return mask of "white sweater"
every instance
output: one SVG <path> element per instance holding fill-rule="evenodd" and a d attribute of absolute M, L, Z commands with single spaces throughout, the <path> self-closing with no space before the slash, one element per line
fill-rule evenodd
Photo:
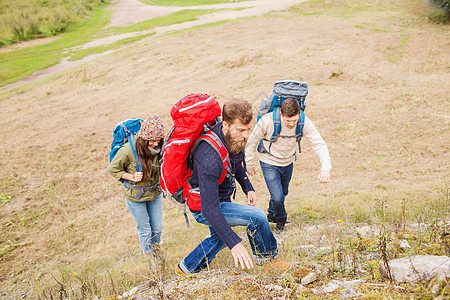
<path fill-rule="evenodd" d="M 270 150 L 271 154 L 265 153 L 259 153 L 259 160 L 265 163 L 277 166 L 286 166 L 292 163 L 295 159 L 295 155 L 298 145 L 295 136 L 296 126 L 290 130 L 281 119 L 281 133 L 276 142 L 272 143 Z M 269 140 L 273 133 L 274 128 L 273 117 L 273 113 L 268 113 L 260 119 L 249 137 L 246 147 L 246 158 L 247 168 L 254 168 L 258 142 L 263 139 Z M 309 118 L 305 116 L 302 140 L 307 139 L 320 160 L 321 166 L 321 170 L 331 170 L 331 162 L 327 145 Z M 271 142 L 263 140 L 264 147 L 268 150 Z M 289 138 L 284 138 L 280 136 L 294 136 Z"/>

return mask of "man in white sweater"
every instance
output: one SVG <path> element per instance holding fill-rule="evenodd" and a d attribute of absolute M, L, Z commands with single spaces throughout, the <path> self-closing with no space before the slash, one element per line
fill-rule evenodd
<path fill-rule="evenodd" d="M 263 116 L 257 123 L 247 142 L 246 149 L 246 161 L 248 173 L 251 175 L 255 173 L 255 166 L 257 159 L 257 150 L 259 153 L 259 159 L 264 178 L 270 194 L 270 199 L 267 217 L 269 222 L 276 223 L 275 233 L 282 233 L 287 219 L 287 215 L 284 204 L 284 200 L 288 193 L 288 189 L 293 170 L 293 163 L 296 158 L 297 141 L 296 136 L 297 125 L 300 117 L 300 106 L 298 101 L 293 98 L 289 98 L 283 101 L 281 108 L 281 131 L 276 141 L 270 142 L 272 136 L 274 132 L 274 114 L 278 114 L 276 110 Z M 330 175 L 331 163 L 328 149 L 325 142 L 310 119 L 304 116 L 303 136 L 309 141 L 313 149 L 319 157 L 321 165 L 321 169 L 318 178 L 319 183 L 327 183 L 330 179 Z"/>

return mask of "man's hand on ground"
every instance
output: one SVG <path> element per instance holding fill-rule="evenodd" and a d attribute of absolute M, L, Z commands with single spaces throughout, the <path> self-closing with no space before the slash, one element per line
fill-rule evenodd
<path fill-rule="evenodd" d="M 254 206 L 256 203 L 257 197 L 255 191 L 249 191 L 247 194 L 248 199 L 247 200 L 247 204 L 251 206 Z"/>
<path fill-rule="evenodd" d="M 235 262 L 235 265 L 238 269 L 239 265 L 244 270 L 246 266 L 248 270 L 254 267 L 252 258 L 251 258 L 246 249 L 242 244 L 243 243 L 238 243 L 231 249 L 231 253 L 233 257 Z"/>
<path fill-rule="evenodd" d="M 318 180 L 321 183 L 326 183 L 330 181 L 330 171 L 324 170 L 323 170 L 319 173 Z"/>

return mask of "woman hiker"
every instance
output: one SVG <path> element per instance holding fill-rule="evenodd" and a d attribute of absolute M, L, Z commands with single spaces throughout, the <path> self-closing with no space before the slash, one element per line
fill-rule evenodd
<path fill-rule="evenodd" d="M 139 238 L 140 245 L 144 254 L 148 258 L 150 269 L 156 270 L 156 262 L 159 251 L 159 246 L 162 229 L 162 190 L 159 184 L 159 162 L 161 158 L 161 151 L 164 138 L 164 130 L 163 125 L 158 116 L 152 116 L 143 121 L 140 129 L 136 135 L 135 144 L 135 149 L 142 171 L 136 171 L 136 157 L 131 146 L 133 142 L 131 141 L 122 146 L 108 166 L 107 171 L 116 179 L 124 182 L 124 193 L 127 206 L 135 220 Z"/>

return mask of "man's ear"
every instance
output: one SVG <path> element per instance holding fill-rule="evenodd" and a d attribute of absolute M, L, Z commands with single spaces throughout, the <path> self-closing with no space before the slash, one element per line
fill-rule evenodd
<path fill-rule="evenodd" d="M 228 130 L 230 125 L 227 121 L 223 121 L 222 124 L 223 124 L 223 128 L 224 130 Z"/>

